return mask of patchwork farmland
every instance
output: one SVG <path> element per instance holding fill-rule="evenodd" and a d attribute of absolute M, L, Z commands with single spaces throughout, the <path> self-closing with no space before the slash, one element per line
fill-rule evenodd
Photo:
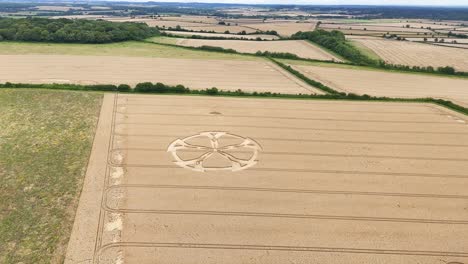
<path fill-rule="evenodd" d="M 468 73 L 466 36 L 468 8 L 381 6 L 242 5 L 209 3 L 115 2 L 109 1 L 78 3 L 61 0 L 0 3 L 0 226 L 0 264 L 49 264 L 283 264 L 287 263 L 322 264 L 468 264 Z"/>

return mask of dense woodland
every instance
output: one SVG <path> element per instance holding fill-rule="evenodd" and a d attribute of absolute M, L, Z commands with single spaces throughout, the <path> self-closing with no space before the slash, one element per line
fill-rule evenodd
<path fill-rule="evenodd" d="M 105 21 L 101 21 L 58 19 L 30 18 L 14 19 L 10 18 L 0 18 L 0 40 L 23 41 L 51 42 L 70 43 L 105 43 L 143 39 L 160 34 L 158 30 L 150 27 L 142 23 L 118 23 Z"/>

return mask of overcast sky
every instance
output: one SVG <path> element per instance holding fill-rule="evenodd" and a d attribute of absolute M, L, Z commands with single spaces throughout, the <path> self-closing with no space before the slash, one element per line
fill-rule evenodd
<path fill-rule="evenodd" d="M 361 5 L 425 5 L 448 6 L 468 6 L 468 0 L 153 0 L 160 2 L 194 2 L 217 3 L 238 3 L 261 4 L 305 4 L 320 5 L 324 4 L 337 5 L 350 5 L 354 4 Z"/>

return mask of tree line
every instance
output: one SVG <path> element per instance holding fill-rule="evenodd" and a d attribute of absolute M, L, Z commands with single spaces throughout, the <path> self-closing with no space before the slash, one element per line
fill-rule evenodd
<path fill-rule="evenodd" d="M 304 39 L 318 44 L 340 55 L 346 59 L 354 63 L 362 65 L 376 65 L 377 61 L 371 59 L 363 54 L 357 49 L 348 42 L 346 41 L 345 36 L 342 32 L 335 30 L 331 31 L 327 31 L 319 29 L 314 31 L 304 32 L 298 32 L 290 37 L 293 39 Z"/>
<path fill-rule="evenodd" d="M 393 64 L 388 63 L 382 60 L 376 60 L 372 59 L 360 52 L 360 50 L 351 44 L 345 39 L 345 35 L 341 32 L 336 30 L 328 31 L 319 29 L 311 32 L 299 32 L 293 35 L 291 39 L 304 39 L 318 44 L 338 54 L 352 63 L 352 64 L 377 68 L 403 71 L 432 73 L 448 75 L 453 75 L 468 76 L 468 73 L 464 72 L 458 72 L 452 66 L 436 67 L 429 66 L 425 67 Z"/>
<path fill-rule="evenodd" d="M 134 40 L 139 40 L 158 35 L 160 31 L 142 23 L 138 23 L 124 22 L 120 23 L 98 20 L 81 20 L 59 19 L 33 18 L 24 18 L 20 19 L 6 18 L 0 18 L 0 40 L 44 42 L 73 43 L 107 43 Z"/>

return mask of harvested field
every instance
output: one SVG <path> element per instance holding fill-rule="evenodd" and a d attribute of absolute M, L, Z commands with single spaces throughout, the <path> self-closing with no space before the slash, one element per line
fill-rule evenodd
<path fill-rule="evenodd" d="M 214 87 L 225 90 L 238 90 L 264 92 L 289 93 L 293 94 L 318 92 L 267 60 L 249 61 L 203 60 L 123 57 L 100 56 L 34 55 L 1 55 L 0 60 L 0 83 L 6 82 L 25 83 L 61 83 L 84 84 L 118 84 L 122 83 L 132 85 L 143 82 L 159 82 L 175 85 L 181 84 L 194 89 L 202 89 Z"/>
<path fill-rule="evenodd" d="M 458 49 L 454 49 L 447 47 L 443 47 L 406 41 L 398 41 L 381 39 L 357 38 L 353 38 L 354 40 L 359 42 L 375 52 L 377 54 L 384 60 L 389 63 L 413 66 L 429 66 L 438 67 L 451 66 L 460 71 L 468 71 L 468 51 Z"/>
<path fill-rule="evenodd" d="M 375 26 L 384 27 L 394 27 L 404 29 L 406 29 L 407 24 L 408 25 L 412 28 L 417 29 L 421 29 L 422 26 L 424 30 L 425 29 L 429 28 L 436 29 L 451 29 L 456 28 L 456 26 L 450 25 L 443 25 L 430 23 L 410 22 L 401 22 L 397 23 L 374 23 L 354 24 L 356 25 L 367 26 L 371 26 L 371 27 Z"/>
<path fill-rule="evenodd" d="M 173 31 L 163 31 L 166 33 L 178 36 L 192 36 L 213 37 L 218 37 L 236 39 L 250 39 L 254 40 L 255 39 L 260 38 L 264 40 L 275 40 L 280 38 L 278 36 L 272 35 L 255 34 L 249 35 L 228 34 L 214 33 L 207 33 L 193 32 Z"/>
<path fill-rule="evenodd" d="M 309 22 L 305 23 L 285 22 L 275 22 L 271 23 L 247 24 L 243 25 L 246 27 L 252 28 L 263 31 L 272 30 L 276 31 L 279 35 L 288 37 L 300 31 L 312 31 L 316 28 L 316 23 Z"/>
<path fill-rule="evenodd" d="M 423 98 L 428 97 L 441 98 L 459 103 L 468 106 L 468 78 L 445 77 L 433 76 L 425 74 L 403 73 L 388 72 L 376 70 L 368 70 L 358 67 L 329 67 L 313 65 L 293 65 L 312 79 L 319 81 L 331 87 L 342 91 L 360 94 L 367 94 L 377 96 L 382 96 L 408 98 Z"/>
<path fill-rule="evenodd" d="M 434 45 L 447 47 L 458 48 L 464 49 L 468 49 L 468 43 L 464 44 L 459 44 L 443 43 L 435 43 Z"/>
<path fill-rule="evenodd" d="M 101 104 L 102 94 L 65 91 L 51 91 L 27 89 L 0 89 L 0 231 L 0 263 L 63 263 L 68 242 L 70 236 L 92 144 Z"/>
<path fill-rule="evenodd" d="M 340 29 L 339 31 L 346 35 L 351 35 L 367 37 L 367 36 L 372 37 L 381 37 L 384 35 L 388 35 L 388 34 L 392 35 L 396 35 L 404 37 L 419 37 L 424 36 L 423 33 L 409 32 L 386 31 L 381 31 L 361 30 L 356 30 Z M 320 28 L 327 31 L 332 31 L 338 29 L 326 28 Z M 438 35 L 441 37 L 446 37 L 446 35 Z"/>
<path fill-rule="evenodd" d="M 118 95 L 116 104 L 110 94 L 105 102 L 106 122 L 101 125 L 92 156 L 97 158 L 89 170 L 65 264 L 79 263 L 88 260 L 98 263 L 124 263 L 219 264 L 250 263 L 273 264 L 296 263 L 384 263 L 418 263 L 431 264 L 468 262 L 468 220 L 466 186 L 468 182 L 468 129 L 466 118 L 439 107 L 423 104 L 315 101 L 129 95 Z M 186 161 L 193 159 L 201 163 Z"/>
<path fill-rule="evenodd" d="M 220 21 L 218 19 L 214 17 L 198 16 L 191 16 L 181 15 L 183 16 L 179 16 L 169 17 L 171 16 L 166 17 L 166 16 L 158 18 L 158 19 L 162 20 L 173 21 L 194 22 L 197 23 L 216 24 Z"/>
<path fill-rule="evenodd" d="M 247 33 L 254 33 L 258 30 L 255 29 L 243 26 L 237 26 L 233 25 L 229 26 L 221 25 L 198 25 L 196 26 L 183 26 L 184 29 L 196 31 L 205 31 L 210 32 L 223 33 L 227 32 L 237 34 L 235 33 L 240 33 L 244 31 Z"/>
<path fill-rule="evenodd" d="M 320 27 L 322 29 L 335 29 L 340 30 L 338 29 L 353 30 L 363 30 L 367 29 L 367 31 L 398 32 L 412 33 L 419 32 L 423 33 L 427 32 L 428 33 L 432 33 L 432 31 L 427 29 L 413 28 L 394 27 L 378 26 L 369 25 L 365 24 L 365 25 L 343 24 L 321 24 Z"/>
<path fill-rule="evenodd" d="M 46 11 L 62 11 L 77 10 L 81 10 L 85 9 L 82 7 L 64 6 L 37 6 L 36 8 L 37 10 Z"/>
<path fill-rule="evenodd" d="M 133 18 L 135 19 L 127 18 L 117 18 L 111 17 L 113 18 L 107 18 L 106 20 L 114 22 L 130 22 L 141 23 L 145 23 L 149 26 L 156 27 L 154 26 L 169 28 L 175 28 L 178 26 L 184 28 L 192 26 L 202 26 L 207 24 L 199 23 L 182 21 L 164 20 L 155 19 L 147 18 Z"/>
<path fill-rule="evenodd" d="M 292 53 L 302 58 L 322 60 L 342 61 L 340 59 L 318 47 L 306 41 L 302 40 L 269 41 L 254 41 L 232 40 L 209 40 L 187 39 L 179 39 L 176 44 L 178 45 L 195 47 L 206 46 L 212 46 L 221 47 L 227 49 L 233 49 L 239 52 L 246 53 L 255 53 L 258 51 L 265 51 L 281 53 Z"/>
<path fill-rule="evenodd" d="M 468 39 L 456 38 L 443 38 L 445 43 L 451 43 L 452 41 L 456 41 L 457 43 L 464 44 L 468 44 Z M 407 38 L 407 40 L 411 41 L 420 42 L 424 42 L 424 38 Z M 427 42 L 434 42 L 435 40 L 435 38 L 427 38 Z"/>

